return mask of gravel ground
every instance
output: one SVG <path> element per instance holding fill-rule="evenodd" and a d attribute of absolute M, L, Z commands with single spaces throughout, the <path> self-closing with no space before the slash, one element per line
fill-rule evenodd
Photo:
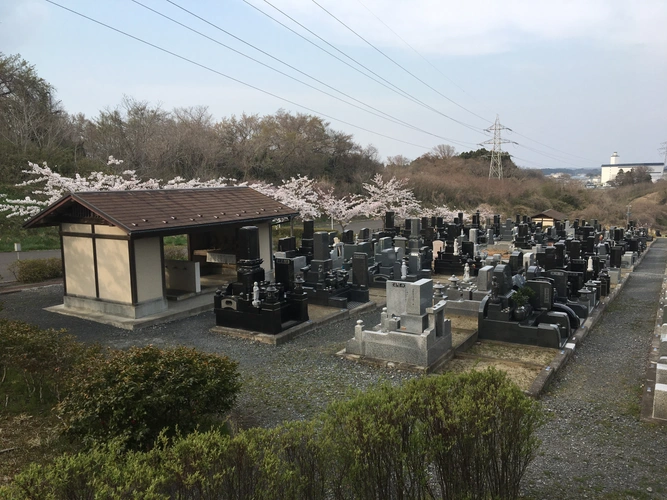
<path fill-rule="evenodd" d="M 273 426 L 285 420 L 310 418 L 323 410 L 331 400 L 346 397 L 350 391 L 363 390 L 382 382 L 399 383 L 415 376 L 414 374 L 377 368 L 341 359 L 334 354 L 344 348 L 346 341 L 352 338 L 357 317 L 323 327 L 277 347 L 242 339 L 229 337 L 208 331 L 215 325 L 213 311 L 193 317 L 153 327 L 130 331 L 81 319 L 44 311 L 45 307 L 62 303 L 63 289 L 60 285 L 25 290 L 19 293 L 0 295 L 0 302 L 4 302 L 4 311 L 0 312 L 0 317 L 7 317 L 36 324 L 43 328 L 65 328 L 80 340 L 116 348 L 125 348 L 135 345 L 175 346 L 182 345 L 194 347 L 203 351 L 220 353 L 238 361 L 243 380 L 243 388 L 233 416 L 234 422 L 241 428 L 256 426 Z M 379 323 L 379 311 L 360 316 L 368 326 Z"/>
<path fill-rule="evenodd" d="M 555 380 L 542 402 L 550 417 L 539 435 L 543 442 L 540 454 L 530 467 L 523 483 L 523 493 L 528 498 L 667 498 L 667 428 L 639 422 L 640 396 L 667 256 L 667 239 L 658 239 L 627 282 L 624 289 Z M 150 344 L 162 346 L 186 345 L 210 352 L 222 353 L 238 361 L 244 384 L 233 418 L 240 427 L 275 425 L 285 420 L 310 418 L 325 408 L 331 400 L 347 396 L 351 390 L 364 390 L 382 381 L 397 384 L 417 375 L 371 367 L 340 359 L 335 354 L 353 334 L 353 327 L 357 318 L 326 326 L 278 347 L 227 337 L 209 332 L 214 323 L 212 311 L 184 320 L 132 332 L 105 325 L 43 311 L 44 307 L 62 303 L 62 286 L 51 286 L 0 296 L 5 308 L 0 315 L 37 324 L 42 327 L 65 328 L 81 340 L 118 348 Z M 379 323 L 379 312 L 361 316 L 367 325 Z"/>
<path fill-rule="evenodd" d="M 640 401 L 667 257 L 667 239 L 661 238 L 654 243 L 642 262 L 629 277 L 625 287 L 581 345 L 566 367 L 559 373 L 541 402 L 549 416 L 548 424 L 539 432 L 543 443 L 540 456 L 531 465 L 523 483 L 524 493 L 530 498 L 542 499 L 563 498 L 667 498 L 667 427 L 639 422 Z"/>

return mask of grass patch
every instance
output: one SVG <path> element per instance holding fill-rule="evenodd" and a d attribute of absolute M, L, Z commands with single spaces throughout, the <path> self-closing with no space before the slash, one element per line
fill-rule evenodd
<path fill-rule="evenodd" d="M 520 362 L 526 362 L 538 365 L 549 365 L 559 351 L 558 349 L 525 346 L 516 344 L 508 345 L 489 342 L 480 342 L 480 344 L 472 346 L 468 354 L 494 358 L 501 360 Z"/>
<path fill-rule="evenodd" d="M 0 252 L 14 252 L 14 243 L 20 243 L 23 251 L 50 250 L 55 250 L 60 249 L 60 237 L 57 228 L 53 227 L 41 228 L 27 230 L 21 229 L 4 223 L 0 225 Z"/>
<path fill-rule="evenodd" d="M 47 464 L 66 451 L 76 451 L 76 445 L 60 437 L 61 424 L 51 410 L 57 400 L 51 392 L 45 390 L 41 403 L 37 394 L 28 390 L 22 374 L 17 370 L 0 368 L 0 380 L 5 373 L 4 381 L 0 385 L 0 449 L 5 450 L 0 461 L 0 486 L 9 484 L 15 475 L 31 463 Z"/>
<path fill-rule="evenodd" d="M 183 235 L 166 236 L 163 238 L 164 246 L 174 246 L 178 247 L 183 246 L 187 246 L 187 234 L 181 234 Z"/>
<path fill-rule="evenodd" d="M 482 360 L 454 358 L 448 362 L 443 372 L 462 373 L 466 373 L 472 371 L 481 371 L 487 368 L 492 367 L 498 370 L 505 372 L 511 381 L 515 383 L 521 390 L 528 390 L 539 373 L 541 369 L 506 363 L 500 360 Z"/>

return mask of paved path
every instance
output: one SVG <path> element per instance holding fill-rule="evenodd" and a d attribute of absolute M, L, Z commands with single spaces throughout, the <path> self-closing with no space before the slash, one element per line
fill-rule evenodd
<path fill-rule="evenodd" d="M 17 260 L 17 254 L 14 252 L 0 252 L 0 283 L 15 281 L 15 278 L 9 269 L 10 264 Z M 58 248 L 58 250 L 30 251 L 20 252 L 19 257 L 22 260 L 36 259 L 56 257 L 61 257 L 61 252 Z"/>
<path fill-rule="evenodd" d="M 637 498 L 667 498 L 667 427 L 639 422 L 641 398 L 667 257 L 667 239 L 659 238 L 652 246 L 613 303 L 607 307 L 600 321 L 583 342 L 542 399 L 549 420 L 539 434 L 543 442 L 540 455 L 531 466 L 522 484 L 528 498 L 610 498 L 614 499 Z"/>

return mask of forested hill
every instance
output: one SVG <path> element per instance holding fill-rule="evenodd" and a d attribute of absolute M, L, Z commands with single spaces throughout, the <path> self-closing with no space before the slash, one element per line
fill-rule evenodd
<path fill-rule="evenodd" d="M 157 105 L 126 97 L 115 108 L 103 110 L 93 117 L 70 113 L 57 98 L 56 89 L 38 75 L 37 70 L 19 56 L 0 54 L 0 193 L 20 197 L 30 194 L 34 185 L 18 188 L 14 185 L 28 178 L 21 172 L 29 164 L 46 162 L 56 172 L 66 176 L 85 175 L 95 170 L 117 175 L 126 170 L 135 170 L 138 177 L 168 180 L 178 176 L 187 179 L 235 178 L 239 181 L 256 180 L 276 183 L 300 174 L 316 180 L 319 187 L 335 189 L 336 196 L 363 192 L 362 185 L 380 172 L 387 180 L 393 176 L 404 179 L 424 208 L 445 206 L 451 209 L 471 211 L 483 205 L 489 211 L 511 217 L 515 214 L 530 214 L 552 208 L 574 217 L 598 219 L 607 224 L 623 224 L 628 203 L 633 203 L 633 212 L 640 223 L 663 228 L 667 226 L 667 188 L 664 182 L 655 185 L 633 178 L 613 190 L 587 190 L 582 184 L 567 177 L 556 180 L 545 177 L 542 171 L 520 168 L 506 152 L 502 157 L 503 179 L 489 179 L 490 151 L 483 149 L 457 153 L 452 146 L 441 144 L 414 160 L 398 155 L 387 158 L 384 165 L 375 146 L 356 144 L 352 135 L 334 129 L 320 117 L 277 110 L 275 114 L 263 116 L 246 114 L 215 119 L 204 105 L 167 110 Z M 552 169 L 550 173 L 560 171 L 574 175 L 581 171 L 570 169 Z M 123 160 L 122 164 L 107 164 L 109 156 Z"/>
<path fill-rule="evenodd" d="M 36 69 L 17 55 L 9 56 L 0 53 L 0 174 L 3 183 L 9 186 L 21 180 L 21 171 L 29 162 L 46 162 L 63 174 L 85 173 L 107 169 L 107 159 L 110 155 L 123 160 L 121 170 L 134 169 L 140 177 L 169 179 L 178 176 L 186 178 L 231 177 L 240 181 L 259 179 L 273 182 L 299 174 L 325 180 L 336 185 L 353 188 L 372 178 L 382 167 L 376 147 L 357 144 L 351 135 L 333 129 L 322 118 L 301 114 L 294 114 L 279 110 L 273 115 L 262 116 L 245 114 L 216 120 L 204 105 L 169 110 L 126 96 L 116 108 L 102 111 L 94 117 L 68 113 L 50 84 L 38 76 Z"/>

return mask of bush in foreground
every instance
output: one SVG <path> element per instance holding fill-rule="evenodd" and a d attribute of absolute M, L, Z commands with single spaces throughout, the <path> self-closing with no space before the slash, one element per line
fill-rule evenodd
<path fill-rule="evenodd" d="M 18 476 L 12 486 L 3 492 L 10 498 L 127 498 L 180 499 L 211 498 L 272 500 L 283 499 L 462 499 L 517 499 L 519 483 L 538 446 L 535 431 L 542 421 L 538 403 L 527 398 L 501 371 L 489 370 L 456 376 L 451 374 L 426 377 L 399 388 L 382 388 L 362 394 L 352 400 L 333 404 L 320 418 L 307 422 L 296 422 L 270 429 L 252 429 L 231 437 L 217 431 L 194 433 L 174 441 L 158 437 L 158 445 L 148 452 L 122 454 L 122 448 L 113 443 L 83 454 L 63 456 L 48 467 L 33 466 Z"/>
<path fill-rule="evenodd" d="M 17 281 L 24 283 L 36 283 L 62 277 L 62 260 L 58 258 L 17 260 L 10 264 L 9 269 L 14 275 Z"/>
<path fill-rule="evenodd" d="M 121 351 L 111 351 L 108 356 L 100 356 L 79 367 L 72 378 L 68 395 L 55 409 L 66 425 L 66 433 L 72 437 L 83 439 L 84 443 L 103 442 L 118 438 L 130 449 L 149 449 L 163 430 L 170 437 L 180 432 L 186 434 L 211 419 L 219 418 L 233 406 L 240 387 L 237 363 L 219 355 L 202 353 L 192 349 L 182 347 L 165 350 L 152 346 Z"/>
<path fill-rule="evenodd" d="M 52 401 L 61 399 L 62 391 L 76 367 L 97 355 L 100 350 L 95 346 L 87 346 L 79 342 L 64 330 L 43 329 L 27 323 L 2 319 L 0 323 L 0 380 L 4 380 L 7 372 L 14 372 L 21 375 L 16 378 L 23 381 L 23 399 L 28 400 L 38 397 L 40 403 L 46 398 Z"/>

